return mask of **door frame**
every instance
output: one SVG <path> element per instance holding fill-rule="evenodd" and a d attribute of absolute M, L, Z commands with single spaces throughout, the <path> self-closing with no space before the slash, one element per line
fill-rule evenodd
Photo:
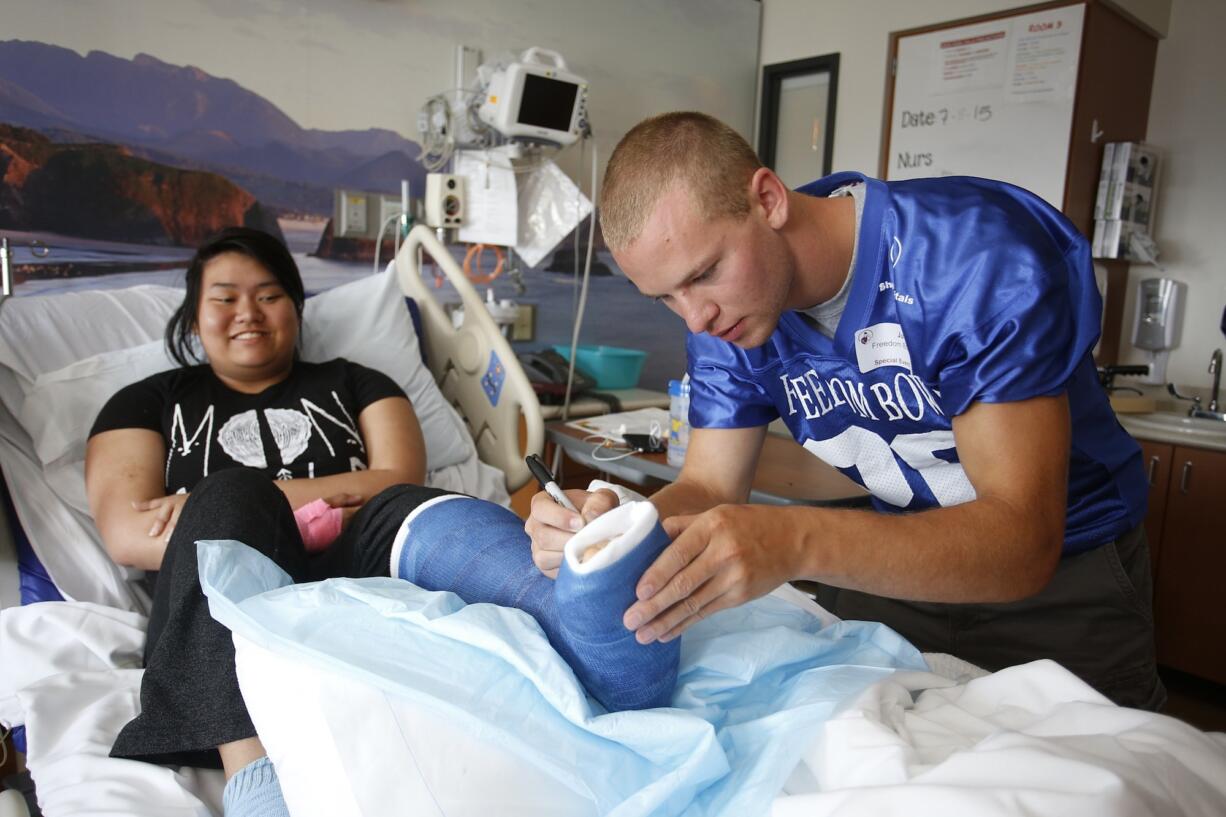
<path fill-rule="evenodd" d="M 759 157 L 765 166 L 774 169 L 780 98 L 782 82 L 786 79 L 801 76 L 824 73 L 830 77 L 825 122 L 824 146 L 822 176 L 831 174 L 840 54 L 838 53 L 824 55 L 763 66 L 761 97 L 762 101 L 759 124 Z"/>

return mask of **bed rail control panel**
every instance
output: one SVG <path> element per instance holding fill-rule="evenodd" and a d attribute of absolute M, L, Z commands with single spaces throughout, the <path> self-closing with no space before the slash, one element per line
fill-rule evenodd
<path fill-rule="evenodd" d="M 511 347 L 458 263 L 429 227 L 419 223 L 406 237 L 395 260 L 402 291 L 418 303 L 425 329 L 427 363 L 446 400 L 461 407 L 481 459 L 505 472 L 508 491 L 513 492 L 533 478 L 522 460 L 525 454 L 542 452 L 544 433 L 539 401 Z M 426 254 L 462 297 L 464 320 L 458 328 L 421 278 L 421 268 Z"/>

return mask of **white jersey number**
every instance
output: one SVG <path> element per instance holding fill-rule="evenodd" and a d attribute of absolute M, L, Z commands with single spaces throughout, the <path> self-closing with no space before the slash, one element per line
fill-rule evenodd
<path fill-rule="evenodd" d="M 859 426 L 850 426 L 839 434 L 826 440 L 807 440 L 803 445 L 811 453 L 834 467 L 843 468 L 856 467 L 865 487 L 876 497 L 894 506 L 905 507 L 912 501 L 914 494 L 894 455 L 916 471 L 928 486 L 940 506 L 956 505 L 975 499 L 976 494 L 961 465 L 938 458 L 935 452 L 955 449 L 953 431 L 943 430 L 897 435 L 888 445 L 879 434 Z"/>

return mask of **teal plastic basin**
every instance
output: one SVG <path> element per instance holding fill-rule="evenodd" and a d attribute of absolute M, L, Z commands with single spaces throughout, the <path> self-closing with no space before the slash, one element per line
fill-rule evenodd
<path fill-rule="evenodd" d="M 597 380 L 597 389 L 609 390 L 633 388 L 637 385 L 648 353 L 640 350 L 604 345 L 579 345 L 577 349 L 576 366 Z M 555 344 L 553 348 L 566 359 L 570 358 L 570 345 Z"/>

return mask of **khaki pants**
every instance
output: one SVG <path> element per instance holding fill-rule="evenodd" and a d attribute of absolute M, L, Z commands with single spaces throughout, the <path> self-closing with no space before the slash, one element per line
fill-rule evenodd
<path fill-rule="evenodd" d="M 942 604 L 901 601 L 823 585 L 817 587 L 817 601 L 841 618 L 884 622 L 924 651 L 949 653 L 991 671 L 1042 658 L 1052 658 L 1120 705 L 1157 711 L 1165 704 L 1166 692 L 1157 674 L 1154 640 L 1150 560 L 1144 528 L 1139 526 L 1113 542 L 1062 560 L 1052 580 L 1039 594 L 1020 601 L 1000 604 Z"/>

